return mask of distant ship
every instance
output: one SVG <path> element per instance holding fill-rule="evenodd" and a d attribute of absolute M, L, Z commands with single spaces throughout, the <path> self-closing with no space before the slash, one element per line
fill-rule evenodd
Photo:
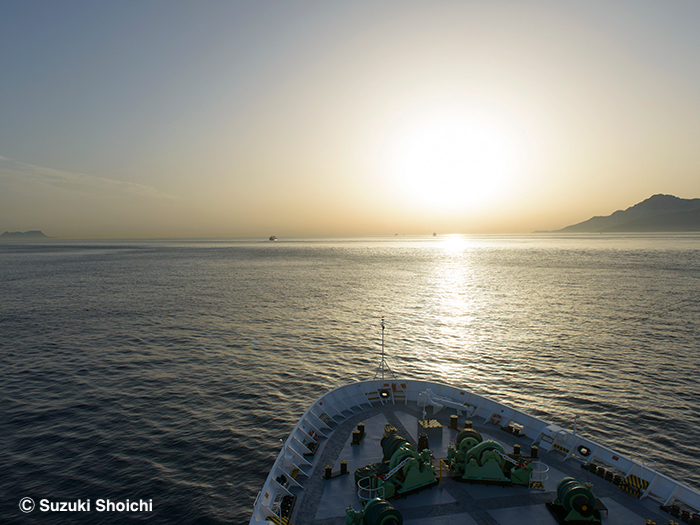
<path fill-rule="evenodd" d="M 322 393 L 308 408 L 287 438 L 254 504 L 250 525 L 280 524 L 341 525 L 402 525 L 405 515 L 411 524 L 435 525 L 447 523 L 491 523 L 501 525 L 529 525 L 533 523 L 571 525 L 674 523 L 700 524 L 700 492 L 650 467 L 578 433 L 574 417 L 573 431 L 461 387 L 434 381 L 395 377 L 385 362 L 382 336 L 382 362 L 373 380 L 357 381 Z"/>
<path fill-rule="evenodd" d="M 275 236 L 273 235 L 269 237 L 269 241 L 276 241 L 279 239 Z"/>

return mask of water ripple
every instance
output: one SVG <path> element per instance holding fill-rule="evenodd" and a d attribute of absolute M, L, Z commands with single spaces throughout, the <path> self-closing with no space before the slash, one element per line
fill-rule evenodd
<path fill-rule="evenodd" d="M 249 519 L 252 503 L 283 440 L 311 401 L 339 383 L 372 376 L 380 345 L 379 316 L 386 316 L 386 343 L 392 367 L 400 374 L 464 385 L 567 427 L 579 414 L 579 431 L 623 452 L 656 461 L 658 468 L 700 488 L 696 433 L 700 425 L 700 388 L 697 384 L 700 306 L 700 240 L 697 236 L 592 238 L 580 237 L 526 237 L 462 238 L 455 243 L 434 239 L 340 240 L 259 243 L 248 241 L 208 243 L 85 243 L 0 246 L 0 333 L 0 469 L 0 516 L 4 524 L 23 521 L 16 505 L 22 497 L 61 499 L 154 499 L 153 514 L 101 514 L 101 523 L 244 523 Z M 40 523 L 93 523 L 96 513 L 62 515 L 34 512 L 31 520 Z"/>

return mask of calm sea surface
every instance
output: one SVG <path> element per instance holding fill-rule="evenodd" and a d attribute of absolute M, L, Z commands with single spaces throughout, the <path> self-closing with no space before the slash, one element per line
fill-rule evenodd
<path fill-rule="evenodd" d="M 533 236 L 322 239 L 161 242 L 59 242 L 0 245 L 0 523 L 247 523 L 256 495 L 286 435 L 312 400 L 343 382 L 371 378 L 378 361 L 381 316 L 386 316 L 386 346 L 393 369 L 399 374 L 462 385 L 571 429 L 574 415 L 581 416 L 577 427 L 585 434 L 624 453 L 655 462 L 658 469 L 700 489 L 700 383 L 700 235 Z M 98 498 L 115 502 L 152 501 L 152 512 L 94 512 Z M 41 512 L 40 501 L 91 501 L 91 512 Z M 37 507 L 30 515 L 19 511 L 19 502 L 31 496 Z"/>

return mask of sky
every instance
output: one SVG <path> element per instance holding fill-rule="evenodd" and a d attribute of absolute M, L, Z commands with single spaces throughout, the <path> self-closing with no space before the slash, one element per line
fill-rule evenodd
<path fill-rule="evenodd" d="M 67 238 L 208 237 L 525 233 L 559 228 L 634 205 L 656 193 L 700 198 L 700 2 L 693 0 L 643 0 L 323 1 L 62 1 L 6 0 L 0 3 L 0 231 L 42 230 L 46 235 Z"/>

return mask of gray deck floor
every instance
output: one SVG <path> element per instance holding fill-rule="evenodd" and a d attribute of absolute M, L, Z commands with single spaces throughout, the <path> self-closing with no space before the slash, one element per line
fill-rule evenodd
<path fill-rule="evenodd" d="M 565 476 L 593 483 L 593 495 L 602 501 L 608 509 L 608 515 L 602 514 L 602 524 L 627 525 L 644 525 L 649 518 L 659 524 L 667 524 L 671 516 L 661 511 L 658 502 L 648 499 L 640 500 L 611 483 L 581 468 L 579 463 L 571 459 L 564 462 L 564 454 L 553 451 L 549 453 L 540 452 L 540 459 L 550 467 L 544 491 L 518 487 L 507 487 L 455 482 L 443 471 L 443 483 L 408 497 L 391 501 L 392 505 L 401 511 L 406 525 L 444 525 L 457 523 L 469 525 L 556 525 L 556 521 L 544 504 L 556 499 L 556 484 Z M 381 440 L 387 422 L 397 428 L 397 433 L 415 444 L 422 429 L 418 424 L 423 415 L 415 407 L 401 405 L 376 407 L 361 414 L 354 414 L 333 428 L 331 436 L 322 443 L 317 453 L 320 457 L 317 469 L 299 480 L 305 487 L 292 519 L 293 524 L 329 525 L 345 523 L 345 509 L 350 505 L 357 510 L 361 508 L 354 482 L 354 470 L 382 459 Z M 444 428 L 428 430 L 429 444 L 435 458 L 446 458 L 448 443 L 456 437 L 457 431 L 448 427 L 450 412 L 445 410 L 436 416 Z M 530 438 L 518 438 L 492 425 L 482 425 L 476 420 L 473 427 L 486 439 L 492 439 L 502 444 L 507 453 L 511 451 L 515 443 L 519 443 L 524 453 L 530 450 Z M 347 460 L 349 474 L 328 480 L 322 479 L 323 467 L 330 463 L 336 471 L 341 460 Z M 367 435 L 359 447 L 351 445 L 351 433 L 359 421 L 364 423 Z"/>

